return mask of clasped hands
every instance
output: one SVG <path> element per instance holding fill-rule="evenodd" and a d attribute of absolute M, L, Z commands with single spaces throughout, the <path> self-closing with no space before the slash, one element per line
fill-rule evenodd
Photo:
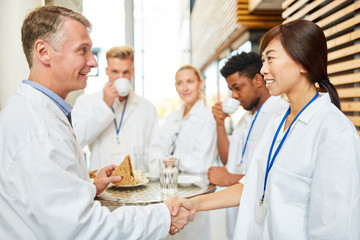
<path fill-rule="evenodd" d="M 172 197 L 164 201 L 164 203 L 168 208 L 170 212 L 171 218 L 171 224 L 169 232 L 172 236 L 177 233 L 187 225 L 189 221 L 193 221 L 194 216 L 196 212 L 195 204 L 191 199 L 187 199 L 179 197 Z M 104 191 L 108 185 L 108 184 L 112 182 L 116 182 L 121 180 L 121 176 L 111 176 L 111 174 L 117 166 L 115 165 L 111 165 L 100 169 L 94 180 L 94 184 L 97 190 L 97 195 Z"/>
<path fill-rule="evenodd" d="M 193 221 L 194 216 L 196 212 L 196 210 L 195 205 L 191 199 L 187 199 L 179 197 L 174 197 L 174 196 L 164 201 L 164 203 L 168 208 L 170 212 L 171 218 L 171 224 L 169 232 L 172 236 L 173 235 L 177 233 L 187 225 L 189 221 Z"/>

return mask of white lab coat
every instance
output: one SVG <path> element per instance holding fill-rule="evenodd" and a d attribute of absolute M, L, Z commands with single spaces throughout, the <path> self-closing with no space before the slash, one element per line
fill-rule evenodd
<path fill-rule="evenodd" d="M 241 165 L 242 153 L 249 130 L 256 113 L 252 114 L 248 110 L 237 124 L 232 134 L 229 138 L 228 160 L 226 166 L 229 172 L 235 174 L 246 174 L 251 160 L 262 137 L 269 120 L 278 115 L 288 108 L 289 104 L 280 97 L 270 96 L 264 103 L 254 124 L 248 140 L 246 149 L 243 160 Z M 226 231 L 228 239 L 233 239 L 238 210 L 238 207 L 226 208 Z"/>
<path fill-rule="evenodd" d="M 211 167 L 216 157 L 216 124 L 210 109 L 206 107 L 203 100 L 199 99 L 193 106 L 188 114 L 183 119 L 184 107 L 183 105 L 179 110 L 173 112 L 167 117 L 165 119 L 160 129 L 160 135 L 163 151 L 170 155 L 169 150 L 171 148 L 172 140 L 176 132 L 179 133 L 175 143 L 176 147 L 173 155 L 180 158 L 180 170 L 185 172 L 198 173 L 206 173 L 209 167 Z"/>
<path fill-rule="evenodd" d="M 106 207 L 102 207 L 98 201 L 94 201 L 96 190 L 95 186 L 89 181 L 88 173 L 80 146 L 76 140 L 74 133 L 65 115 L 53 101 L 39 91 L 26 84 L 21 84 L 15 96 L 9 99 L 7 105 L 0 114 L 0 132 L 3 139 L 0 144 L 0 203 L 1 207 L 0 216 L 0 235 L 2 239 L 163 239 L 167 235 L 170 225 L 170 213 L 164 204 L 154 205 L 143 207 L 122 207 L 110 212 Z"/>
<path fill-rule="evenodd" d="M 134 170 L 138 168 L 135 158 L 135 147 L 140 148 L 147 152 L 149 159 L 149 164 L 158 166 L 157 160 L 164 156 L 160 144 L 158 120 L 157 114 L 153 105 L 148 101 L 131 91 L 128 97 L 128 100 L 119 134 L 120 144 L 117 144 L 116 131 L 114 120 L 115 115 L 118 128 L 120 123 L 124 102 L 120 103 L 117 98 L 113 106 L 115 113 L 109 108 L 103 100 L 103 92 L 102 91 L 88 95 L 82 95 L 77 99 L 72 112 L 72 119 L 75 133 L 82 147 L 88 145 L 91 152 L 90 163 L 90 170 L 100 169 L 111 164 L 120 164 L 126 154 L 130 154 Z"/>
<path fill-rule="evenodd" d="M 360 140 L 355 128 L 348 118 L 333 105 L 328 94 L 321 93 L 319 98 L 314 101 L 299 117 L 292 127 L 277 157 L 269 174 L 265 196 L 264 205 L 267 209 L 264 225 L 259 223 L 255 220 L 255 207 L 262 195 L 267 158 L 273 136 L 284 114 L 270 122 L 258 147 L 261 151 L 255 153 L 247 174 L 241 181 L 244 185 L 239 210 L 234 239 L 274 239 L 278 240 L 329 239 L 360 239 Z M 280 132 L 274 148 L 275 150 L 284 135 L 284 126 Z"/>
<path fill-rule="evenodd" d="M 179 134 L 176 140 L 176 146 L 174 156 L 180 157 L 180 170 L 182 171 L 194 173 L 202 173 L 207 172 L 214 162 L 216 153 L 216 124 L 210 109 L 206 107 L 203 100 L 199 98 L 185 118 L 183 118 L 184 106 L 183 106 L 178 110 L 171 113 L 164 121 L 160 129 L 160 134 L 162 141 L 162 145 L 164 148 L 164 152 L 168 152 L 172 143 L 172 139 L 175 133 L 179 133 Z M 195 215 L 194 221 L 188 224 L 184 229 L 174 236 L 168 236 L 168 239 L 188 239 L 207 240 L 211 239 L 210 228 L 210 217 L 208 212 L 200 212 Z"/>

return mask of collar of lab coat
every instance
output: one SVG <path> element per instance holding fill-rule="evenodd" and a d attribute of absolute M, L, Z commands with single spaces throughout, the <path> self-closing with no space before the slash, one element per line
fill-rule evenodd
<path fill-rule="evenodd" d="M 325 109 L 331 101 L 328 93 L 320 93 L 319 91 L 319 97 L 305 109 L 295 122 L 290 130 L 289 135 L 291 132 L 299 121 L 300 121 L 304 124 L 308 124 L 313 116 L 319 112 Z M 285 112 L 284 112 L 278 116 L 274 119 L 274 126 L 275 132 L 278 127 L 281 121 L 284 116 Z M 283 128 L 284 130 L 284 125 L 283 125 L 281 130 L 280 130 L 278 139 L 276 140 L 278 141 L 282 139 L 284 133 Z"/>
<path fill-rule="evenodd" d="M 128 103 L 135 104 L 137 104 L 139 101 L 139 96 L 136 95 L 135 92 L 131 89 L 127 97 L 128 97 Z M 120 101 L 117 99 L 116 99 L 113 106 L 114 108 L 119 107 L 116 105 L 120 104 Z M 101 98 L 103 98 L 103 95 L 101 95 Z M 103 94 L 102 90 L 101 93 L 102 94 Z"/>
<path fill-rule="evenodd" d="M 196 118 L 201 115 L 201 111 L 205 105 L 203 100 L 202 99 L 198 99 L 197 101 L 186 116 L 185 116 L 184 120 L 187 119 L 195 117 Z M 180 114 L 178 114 L 176 119 L 179 121 L 183 120 L 183 117 L 182 117 L 185 110 L 185 105 L 184 103 L 178 112 Z"/>
<path fill-rule="evenodd" d="M 18 94 L 25 97 L 36 104 L 41 106 L 49 110 L 53 113 L 67 125 L 72 129 L 71 125 L 70 125 L 69 121 L 65 115 L 62 111 L 50 98 L 40 91 L 37 90 L 31 86 L 27 84 L 22 83 L 19 87 L 17 91 L 17 95 Z"/>
<path fill-rule="evenodd" d="M 273 111 L 273 104 L 277 103 L 275 102 L 277 101 L 281 101 L 278 99 L 282 97 L 278 96 L 270 96 L 263 104 L 262 109 L 261 107 L 261 112 L 264 113 L 272 113 Z"/>

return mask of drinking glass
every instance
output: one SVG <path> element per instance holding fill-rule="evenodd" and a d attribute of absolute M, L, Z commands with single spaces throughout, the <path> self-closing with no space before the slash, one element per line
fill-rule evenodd
<path fill-rule="evenodd" d="M 147 167 L 148 163 L 148 153 L 147 149 L 146 149 L 142 147 L 134 147 L 134 158 L 135 158 L 133 162 L 134 166 L 132 167 L 135 169 L 140 169 L 144 173 L 148 171 Z"/>
<path fill-rule="evenodd" d="M 168 158 L 159 160 L 160 178 L 160 186 L 162 193 L 167 194 L 173 194 L 177 192 L 178 184 L 179 164 L 179 159 L 174 157 L 170 157 Z"/>

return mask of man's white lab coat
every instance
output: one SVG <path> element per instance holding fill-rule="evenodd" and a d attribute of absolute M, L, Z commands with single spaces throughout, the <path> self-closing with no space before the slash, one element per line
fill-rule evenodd
<path fill-rule="evenodd" d="M 82 147 L 89 145 L 91 153 L 90 162 L 90 170 L 100 169 L 111 164 L 120 164 L 126 154 L 130 154 L 132 159 L 133 169 L 139 169 L 135 160 L 135 153 L 136 149 L 141 149 L 148 153 L 149 164 L 158 166 L 157 160 L 164 156 L 160 144 L 158 120 L 157 114 L 153 105 L 148 101 L 132 92 L 130 92 L 126 106 L 122 123 L 119 133 L 119 144 L 117 144 L 117 135 L 114 120 L 116 116 L 117 127 L 119 127 L 125 101 L 120 103 L 117 98 L 113 106 L 115 113 L 106 104 L 103 100 L 103 92 L 101 91 L 93 94 L 80 96 L 75 103 L 72 113 L 73 124 L 75 133 Z"/>
<path fill-rule="evenodd" d="M 144 207 L 122 207 L 110 212 L 106 207 L 102 207 L 98 201 L 94 201 L 96 189 L 89 179 L 82 152 L 67 118 L 55 103 L 45 95 L 39 91 L 26 84 L 22 84 L 14 97 L 10 98 L 6 107 L 0 112 L 0 131 L 2 138 L 0 145 L 0 235 L 2 239 L 162 239 L 167 235 L 170 225 L 170 214 L 168 209 L 164 204 L 152 205 Z"/>

